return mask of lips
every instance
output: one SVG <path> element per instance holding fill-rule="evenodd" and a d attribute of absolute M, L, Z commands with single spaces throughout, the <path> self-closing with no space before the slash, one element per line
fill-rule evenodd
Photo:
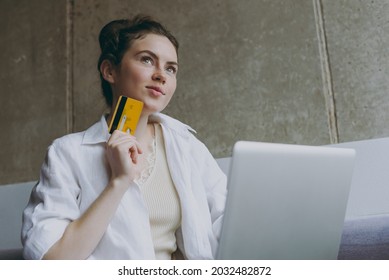
<path fill-rule="evenodd" d="M 152 94 L 156 96 L 165 95 L 166 95 L 162 90 L 160 87 L 154 86 L 146 86 L 146 88 L 151 90 Z"/>

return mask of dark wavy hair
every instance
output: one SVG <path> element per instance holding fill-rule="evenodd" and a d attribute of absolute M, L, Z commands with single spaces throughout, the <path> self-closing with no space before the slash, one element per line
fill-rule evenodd
<path fill-rule="evenodd" d="M 111 86 L 103 77 L 100 71 L 100 67 L 103 61 L 106 60 L 110 61 L 115 66 L 119 65 L 125 53 L 131 46 L 135 39 L 136 40 L 142 38 L 148 34 L 155 34 L 167 37 L 174 46 L 178 54 L 178 50 L 179 44 L 175 37 L 160 23 L 156 21 L 149 16 L 142 15 L 138 15 L 131 19 L 122 19 L 111 21 L 102 28 L 99 35 L 99 41 L 101 52 L 97 67 L 100 73 L 101 86 L 107 105 L 112 106 L 113 99 Z"/>

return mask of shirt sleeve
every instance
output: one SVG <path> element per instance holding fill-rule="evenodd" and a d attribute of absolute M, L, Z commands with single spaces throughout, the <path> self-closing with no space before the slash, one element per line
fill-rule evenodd
<path fill-rule="evenodd" d="M 49 148 L 44 162 L 42 166 L 39 181 L 32 191 L 30 199 L 23 213 L 22 242 L 24 249 L 23 254 L 25 259 L 41 259 L 46 252 L 61 238 L 68 224 L 79 217 L 80 213 L 78 200 L 80 193 L 74 170 L 75 166 L 72 162 L 72 158 L 71 149 L 64 149 L 62 145 L 56 145 L 55 141 Z"/>
<path fill-rule="evenodd" d="M 206 188 L 205 190 L 212 223 L 212 229 L 218 241 L 220 236 L 222 226 L 222 222 L 224 213 L 227 194 L 227 178 L 225 174 L 221 169 L 212 155 L 203 143 L 199 141 L 196 141 L 197 148 L 198 154 L 202 156 L 196 157 L 198 167 L 201 166 L 201 172 L 200 170 L 201 177 Z"/>
<path fill-rule="evenodd" d="M 209 178 L 212 178 L 207 191 L 207 198 L 210 210 L 211 217 L 212 221 L 212 225 L 214 233 L 218 240 L 220 237 L 225 207 L 227 192 L 227 179 L 225 174 L 220 168 L 217 163 L 215 159 L 211 156 L 209 159 L 207 171 L 209 175 Z"/>

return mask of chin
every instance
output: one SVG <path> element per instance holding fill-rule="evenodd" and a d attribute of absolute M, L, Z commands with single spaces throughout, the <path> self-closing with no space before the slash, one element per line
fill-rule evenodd
<path fill-rule="evenodd" d="M 143 111 L 144 109 L 144 112 L 150 115 L 151 114 L 158 113 L 162 111 L 163 109 L 164 108 L 149 106 L 144 106 Z"/>
<path fill-rule="evenodd" d="M 146 110 L 151 113 L 153 113 L 160 112 L 166 108 L 167 104 L 161 104 L 161 102 L 149 102 L 145 101 L 144 104 L 144 110 Z"/>

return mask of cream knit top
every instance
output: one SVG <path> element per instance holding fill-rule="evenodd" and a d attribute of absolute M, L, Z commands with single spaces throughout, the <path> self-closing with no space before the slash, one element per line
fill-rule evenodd
<path fill-rule="evenodd" d="M 164 141 L 161 126 L 158 124 L 154 124 L 155 138 L 153 142 L 153 151 L 148 158 L 148 167 L 142 173 L 137 182 L 140 186 L 142 194 L 148 208 L 150 224 L 156 259 L 171 259 L 172 255 L 177 249 L 175 234 L 181 223 L 181 210 L 179 198 L 170 174 L 169 168 L 167 162 Z"/>

